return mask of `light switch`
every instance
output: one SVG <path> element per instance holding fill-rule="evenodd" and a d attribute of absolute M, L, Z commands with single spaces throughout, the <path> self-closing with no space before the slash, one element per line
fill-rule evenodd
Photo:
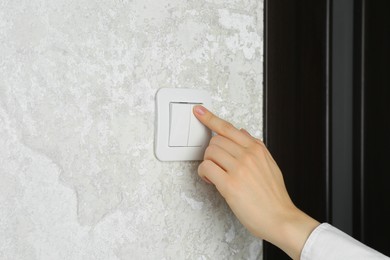
<path fill-rule="evenodd" d="M 162 161 L 183 161 L 202 160 L 211 136 L 211 131 L 201 124 L 193 114 L 193 109 L 194 105 L 201 104 L 207 108 L 212 110 L 211 97 L 207 91 L 198 89 L 172 88 L 161 88 L 156 95 L 156 119 L 155 152 L 157 158 Z"/>
<path fill-rule="evenodd" d="M 183 103 L 170 103 L 170 123 L 169 146 L 172 147 L 184 147 L 188 146 L 188 138 L 189 136 L 191 105 Z"/>
<path fill-rule="evenodd" d="M 209 130 L 194 116 L 193 112 L 193 107 L 200 104 L 186 103 L 170 103 L 170 121 L 169 144 L 170 147 L 199 147 L 204 145 L 208 142 L 209 138 Z"/>

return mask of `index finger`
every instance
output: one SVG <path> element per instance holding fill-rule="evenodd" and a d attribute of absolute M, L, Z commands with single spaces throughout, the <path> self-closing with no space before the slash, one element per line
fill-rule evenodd
<path fill-rule="evenodd" d="M 223 136 L 229 139 L 242 146 L 247 147 L 254 141 L 249 137 L 240 131 L 236 128 L 230 123 L 216 116 L 212 113 L 202 106 L 195 106 L 193 110 L 194 114 L 200 122 L 210 129 L 218 134 Z"/>

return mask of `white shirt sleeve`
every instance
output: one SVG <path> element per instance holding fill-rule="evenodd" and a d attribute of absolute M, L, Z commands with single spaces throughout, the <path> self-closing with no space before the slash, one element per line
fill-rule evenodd
<path fill-rule="evenodd" d="M 301 254 L 301 260 L 334 260 L 338 259 L 347 260 L 351 259 L 356 260 L 375 260 L 390 259 L 390 258 L 370 248 L 327 223 L 323 223 L 316 228 L 311 234 L 305 244 Z"/>

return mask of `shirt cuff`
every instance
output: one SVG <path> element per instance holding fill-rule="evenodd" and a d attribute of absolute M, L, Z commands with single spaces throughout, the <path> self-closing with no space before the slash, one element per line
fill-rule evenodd
<path fill-rule="evenodd" d="M 321 260 L 325 259 L 360 260 L 364 260 L 368 259 L 372 260 L 383 259 L 390 259 L 382 254 L 356 240 L 343 232 L 327 223 L 323 223 L 313 230 L 306 242 L 301 253 L 301 260 Z"/>

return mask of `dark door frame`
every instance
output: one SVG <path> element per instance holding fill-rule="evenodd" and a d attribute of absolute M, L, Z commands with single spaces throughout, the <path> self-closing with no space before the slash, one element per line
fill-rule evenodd
<path fill-rule="evenodd" d="M 390 17 L 387 13 L 390 9 L 390 0 L 369 1 L 365 0 L 346 0 L 342 1 L 324 0 L 265 0 L 264 118 L 264 140 L 283 172 L 287 188 L 295 204 L 304 211 L 321 222 L 328 222 L 378 250 L 386 254 L 390 254 L 387 237 L 390 232 L 390 188 L 390 170 L 387 165 L 390 143 L 390 34 Z M 271 244 L 264 242 L 264 259 L 289 259 L 285 254 Z"/>
<path fill-rule="evenodd" d="M 330 0 L 290 0 L 286 1 L 278 0 L 265 0 L 265 29 L 264 118 L 264 132 L 265 142 L 283 172 L 287 189 L 295 204 L 310 215 L 322 222 L 331 222 L 331 203 L 330 144 L 330 76 L 331 72 L 329 64 L 330 58 L 329 42 Z M 284 253 L 265 241 L 264 246 L 264 259 L 289 259 Z"/>
<path fill-rule="evenodd" d="M 390 245 L 388 236 L 390 232 L 390 226 L 389 222 L 390 216 L 390 169 L 389 165 L 390 149 L 390 34 L 390 1 L 382 0 L 371 1 L 367 0 L 355 0 L 355 15 L 354 24 L 355 28 L 354 55 L 354 108 L 353 112 L 354 122 L 354 145 L 353 150 L 354 182 L 353 207 L 354 212 L 353 223 L 353 235 L 358 239 L 386 255 L 390 255 Z"/>

